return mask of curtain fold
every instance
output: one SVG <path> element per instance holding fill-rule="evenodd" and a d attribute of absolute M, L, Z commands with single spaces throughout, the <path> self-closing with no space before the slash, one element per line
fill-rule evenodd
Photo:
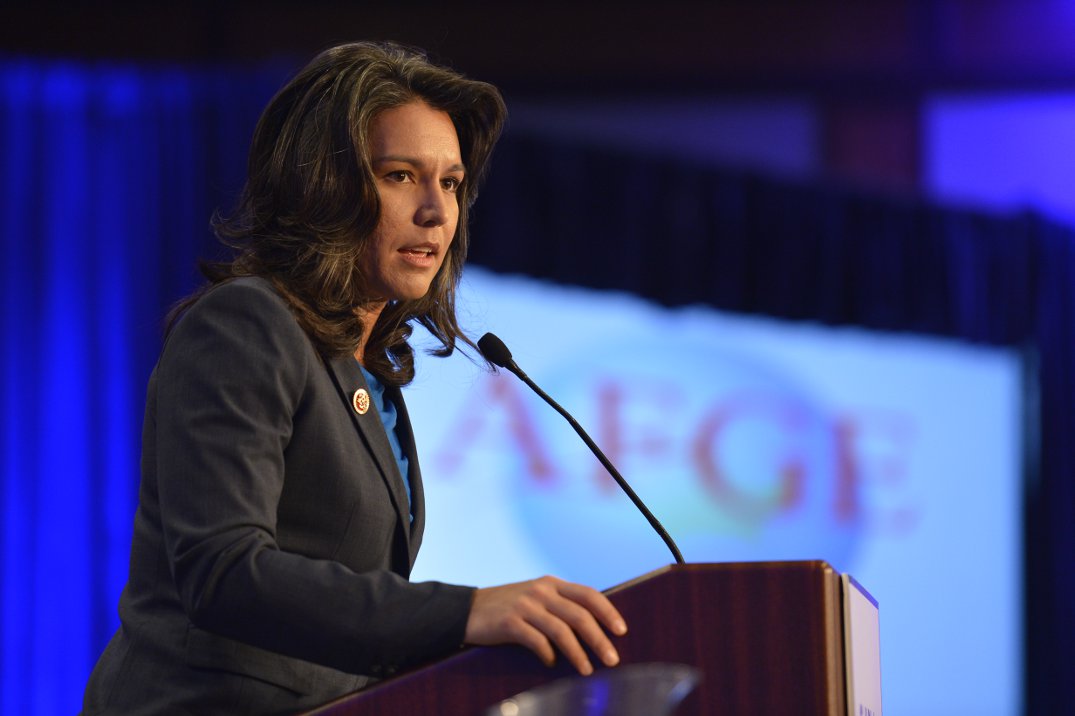
<path fill-rule="evenodd" d="M 1075 573 L 1072 569 L 1072 556 L 1075 552 L 1075 238 L 1069 230 L 1038 220 L 1031 221 L 1032 248 L 1038 255 L 1039 276 L 1034 287 L 1036 295 L 1035 343 L 1039 359 L 1039 421 L 1041 437 L 1039 477 L 1028 485 L 1026 514 L 1028 615 L 1028 713 L 1061 713 L 1075 703 Z"/>
<path fill-rule="evenodd" d="M 145 383 L 160 346 L 160 320 L 169 305 L 194 286 L 196 257 L 212 252 L 207 221 L 213 207 L 229 202 L 245 166 L 245 140 L 279 77 L 263 72 L 240 78 L 214 71 L 29 61 L 0 62 L 0 218 L 3 234 L 3 356 L 3 429 L 0 441 L 4 477 L 0 488 L 0 668 L 0 713 L 65 714 L 78 712 L 88 671 L 118 623 L 115 606 L 126 578 L 132 519 L 137 496 L 140 431 Z M 233 180 L 224 191 L 210 181 Z"/>

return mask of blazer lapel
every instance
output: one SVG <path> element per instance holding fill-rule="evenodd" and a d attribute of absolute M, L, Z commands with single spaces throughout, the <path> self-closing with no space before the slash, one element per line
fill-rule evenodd
<path fill-rule="evenodd" d="M 408 552 L 410 564 L 413 564 L 413 549 L 410 544 L 411 534 L 410 506 L 407 496 L 406 488 L 378 411 L 372 403 L 365 414 L 359 415 L 353 404 L 354 393 L 360 389 L 368 391 L 368 386 L 358 364 L 353 357 L 346 356 L 328 361 L 329 371 L 342 397 L 348 413 L 378 468 L 391 496 Z"/>
<path fill-rule="evenodd" d="M 397 432 L 403 450 L 407 456 L 409 469 L 408 481 L 410 486 L 411 504 L 414 520 L 410 523 L 409 560 L 412 568 L 421 544 L 425 524 L 424 489 L 413 431 L 401 389 L 394 387 L 386 387 L 386 397 L 393 401 L 397 411 Z"/>

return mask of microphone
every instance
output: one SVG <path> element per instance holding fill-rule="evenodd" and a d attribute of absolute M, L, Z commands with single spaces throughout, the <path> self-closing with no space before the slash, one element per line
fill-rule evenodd
<path fill-rule="evenodd" d="M 510 350 L 497 336 L 491 333 L 487 333 L 478 340 L 478 347 L 484 357 L 492 363 L 513 373 L 567 420 L 572 427 L 581 438 L 666 544 L 678 564 L 686 564 L 680 550 L 664 527 L 650 511 L 604 454 L 574 418 L 525 374 L 513 360 Z"/>

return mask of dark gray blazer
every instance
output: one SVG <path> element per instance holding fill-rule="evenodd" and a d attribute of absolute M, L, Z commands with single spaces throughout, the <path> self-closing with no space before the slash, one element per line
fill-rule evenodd
<path fill-rule="evenodd" d="M 367 386 L 355 359 L 348 357 L 325 363 L 268 281 L 245 277 L 213 288 L 190 309 L 170 334 L 149 384 L 143 434 L 142 476 L 128 581 L 120 602 L 121 625 L 94 670 L 83 701 L 85 714 L 270 714 L 307 709 L 366 685 L 370 681 L 451 651 L 462 642 L 473 589 L 408 580 L 424 527 L 423 489 L 407 414 L 398 389 L 385 392 L 398 405 L 401 443 L 409 458 L 413 503 L 412 523 L 405 487 L 375 407 L 360 416 L 352 406 L 353 391 Z"/>

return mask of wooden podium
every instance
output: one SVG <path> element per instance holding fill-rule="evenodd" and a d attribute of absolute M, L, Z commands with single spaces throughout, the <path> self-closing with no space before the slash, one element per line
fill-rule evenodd
<path fill-rule="evenodd" d="M 615 641 L 622 663 L 669 662 L 689 664 L 702 670 L 702 681 L 676 711 L 677 715 L 801 714 L 843 716 L 848 713 L 845 662 L 845 613 L 841 598 L 841 576 L 823 561 L 670 565 L 606 592 L 629 624 L 629 634 Z M 533 654 L 517 646 L 471 648 L 311 711 L 318 716 L 426 714 L 478 716 L 498 701 L 576 672 L 561 660 L 554 668 L 545 668 Z"/>

